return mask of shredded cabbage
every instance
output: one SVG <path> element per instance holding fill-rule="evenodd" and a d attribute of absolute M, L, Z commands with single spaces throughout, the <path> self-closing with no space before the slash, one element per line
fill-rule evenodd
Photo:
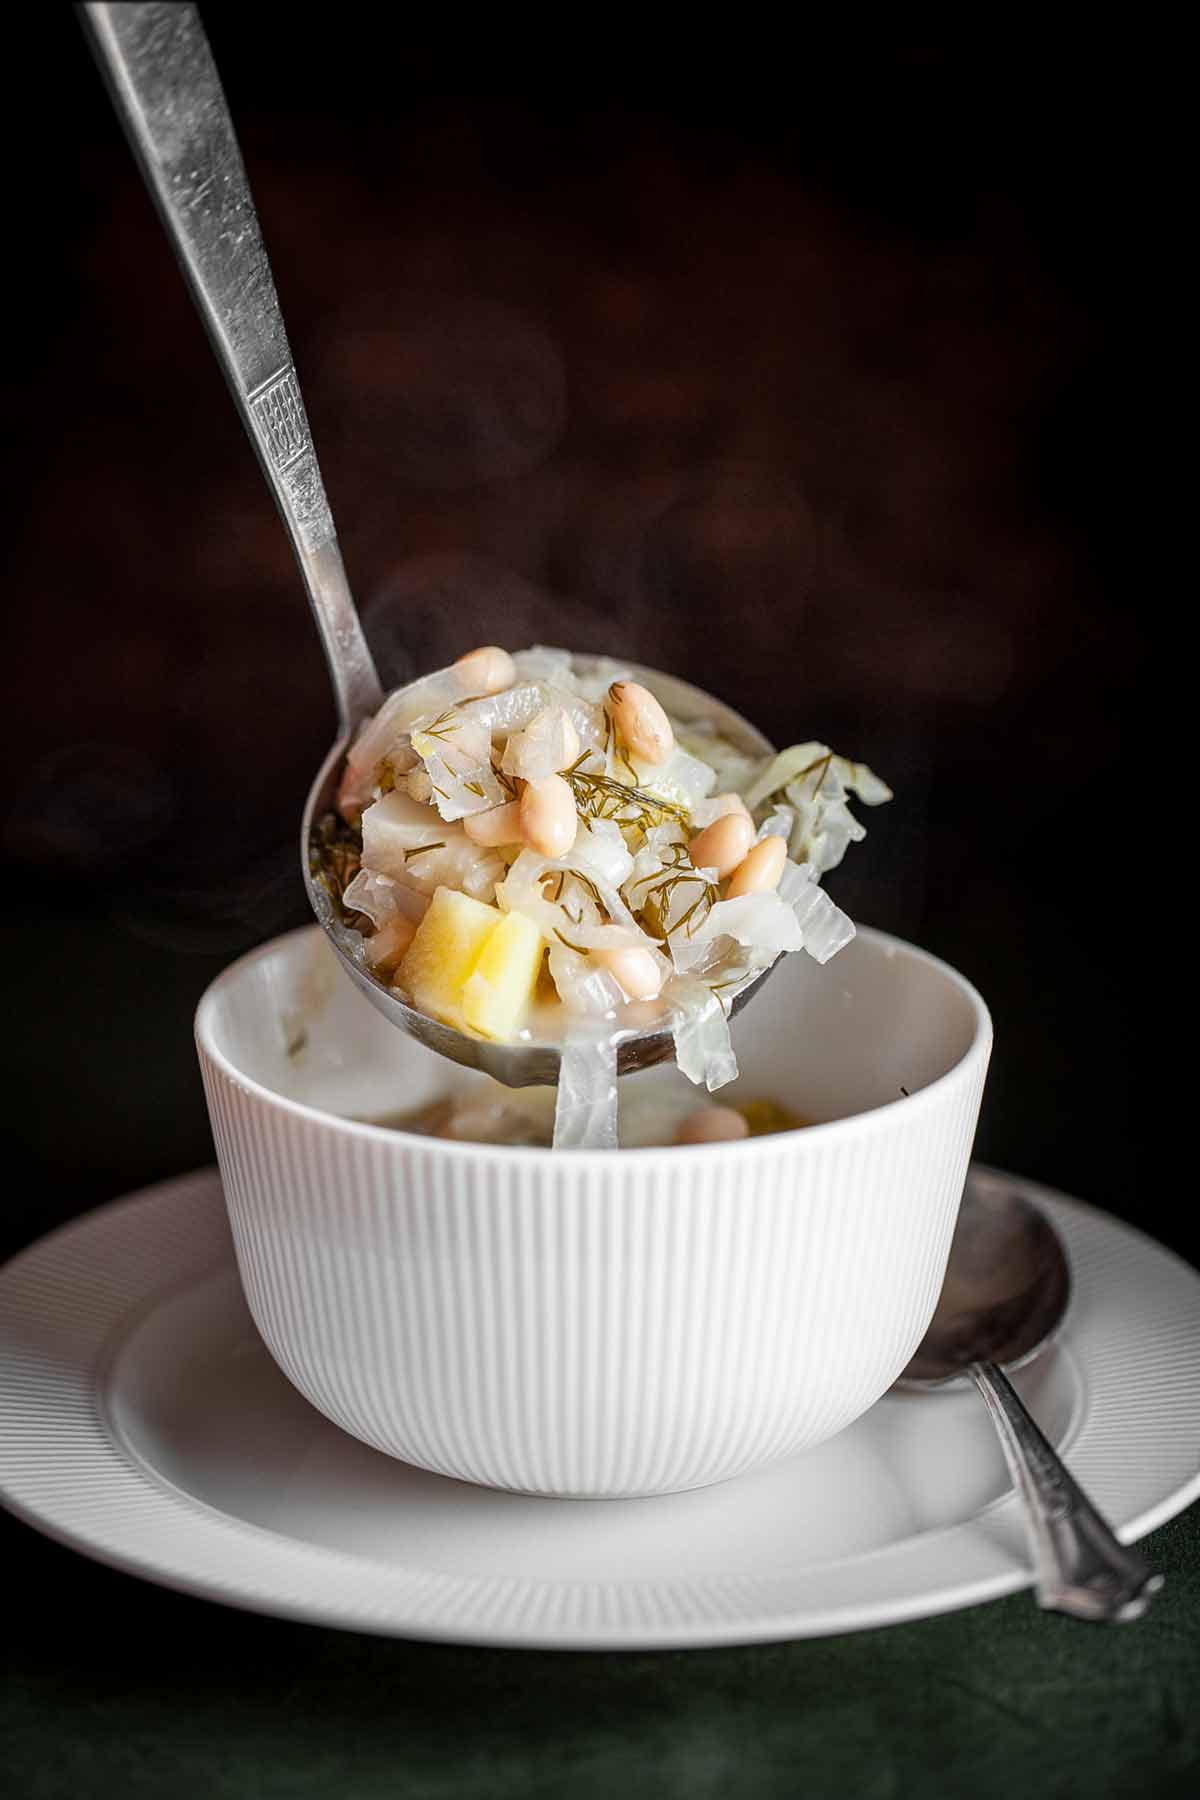
<path fill-rule="evenodd" d="M 757 830 L 757 840 L 760 841 L 769 836 L 779 836 L 790 842 L 791 837 L 796 825 L 796 814 L 793 808 L 785 806 L 775 806 L 770 810 Z"/>
<path fill-rule="evenodd" d="M 780 954 L 801 949 L 803 941 L 802 930 L 794 910 L 778 893 L 762 891 L 715 903 L 709 910 L 703 922 L 692 936 L 694 942 L 703 943 L 724 935 L 749 948 L 760 951 L 772 959 Z"/>
<path fill-rule="evenodd" d="M 544 680 L 574 693 L 579 691 L 572 665 L 572 657 L 569 651 L 546 646 L 536 645 L 528 649 L 514 653 L 513 661 L 521 681 Z"/>
<path fill-rule="evenodd" d="M 628 664 L 604 657 L 580 659 L 575 671 L 575 684 L 578 692 L 584 699 L 594 702 L 602 702 L 614 682 L 632 679 L 634 674 Z"/>
<path fill-rule="evenodd" d="M 548 954 L 549 969 L 561 1001 L 569 1011 L 605 1019 L 615 1019 L 626 1003 L 623 991 L 608 970 L 594 964 L 589 957 L 569 949 L 561 943 L 552 942 Z"/>
<path fill-rule="evenodd" d="M 891 790 L 866 766 L 837 756 L 825 745 L 811 741 L 782 752 L 764 765 L 744 793 L 743 798 L 752 811 L 780 792 L 796 817 L 788 842 L 792 859 L 809 863 L 818 876 L 839 865 L 850 842 L 862 841 L 866 829 L 853 817 L 846 802 L 847 792 L 854 792 L 867 805 L 875 806 L 891 798 Z"/>
<path fill-rule="evenodd" d="M 504 876 L 504 863 L 495 851 L 472 844 L 460 826 L 443 822 L 433 811 L 398 790 L 369 805 L 362 817 L 363 867 L 428 896 L 440 886 L 453 887 L 475 898 L 491 902 L 497 883 Z"/>
<path fill-rule="evenodd" d="M 509 737 L 501 759 L 501 769 L 512 777 L 533 781 L 558 773 L 574 761 L 578 751 L 578 736 L 565 708 L 560 705 L 550 705 L 538 712 L 525 728 Z"/>
<path fill-rule="evenodd" d="M 471 700 L 461 710 L 468 717 L 488 730 L 494 738 L 505 739 L 529 726 L 539 713 L 550 707 L 560 707 L 573 724 L 582 746 L 599 748 L 605 742 L 606 730 L 603 708 L 592 704 L 571 690 L 540 678 L 484 698 Z"/>
<path fill-rule="evenodd" d="M 571 1020 L 562 1046 L 552 1142 L 555 1149 L 608 1150 L 617 1147 L 617 1045 L 613 1032 L 584 1020 Z"/>
<path fill-rule="evenodd" d="M 635 859 L 630 853 L 619 825 L 611 819 L 597 819 L 582 825 L 570 856 L 573 863 L 615 889 L 623 888 L 633 871 Z"/>
<path fill-rule="evenodd" d="M 677 743 L 713 768 L 716 788 L 722 792 L 742 792 L 762 765 L 760 759 L 747 755 L 721 736 L 716 726 L 703 721 L 692 721 L 676 730 Z M 711 822 L 701 819 L 700 824 Z"/>
<path fill-rule="evenodd" d="M 855 937 L 855 925 L 832 901 L 819 885 L 810 864 L 798 865 L 789 861 L 785 865 L 777 892 L 780 902 L 790 907 L 801 929 L 804 950 L 820 964 L 824 964 Z"/>
<path fill-rule="evenodd" d="M 716 774 L 711 766 L 677 745 L 665 762 L 658 765 L 646 764 L 635 758 L 629 763 L 636 775 L 635 786 L 682 807 L 689 813 L 712 792 L 716 781 Z"/>
<path fill-rule="evenodd" d="M 637 675 L 619 662 L 538 646 L 514 654 L 514 685 L 496 694 L 469 696 L 457 668 L 442 670 L 389 697 L 353 741 L 339 791 L 338 810 L 362 834 L 361 866 L 344 887 L 343 901 L 375 929 L 380 968 L 389 968 L 389 943 L 404 939 L 401 919 L 420 920 L 437 887 L 449 887 L 529 919 L 542 935 L 565 1029 L 555 1144 L 615 1142 L 616 1044 L 625 1031 L 671 1027 L 681 1070 L 713 1091 L 737 1075 L 725 1002 L 743 981 L 800 948 L 822 964 L 853 938 L 854 926 L 825 893 L 820 880 L 866 832 L 848 808 L 851 795 L 872 807 L 890 798 L 890 789 L 869 769 L 812 740 L 763 759 L 749 756 L 710 720 L 674 721 L 675 745 L 661 765 L 644 764 L 619 740 L 606 700 L 612 682 Z M 519 797 L 523 783 L 562 773 L 573 789 L 579 819 L 569 854 L 554 860 L 518 843 L 493 849 L 469 840 L 461 822 Z M 692 863 L 690 843 L 715 818 L 744 806 L 758 838 L 783 837 L 790 853 L 776 890 L 726 898 L 724 879 Z M 634 1005 L 599 953 L 631 951 L 648 958 L 662 992 Z M 355 957 L 363 958 L 359 934 L 351 931 Z"/>
<path fill-rule="evenodd" d="M 371 919 L 376 928 L 381 928 L 401 916 L 418 923 L 427 908 L 428 897 L 413 889 L 371 869 L 362 868 L 343 892 L 343 903 L 349 910 L 360 912 Z"/>
<path fill-rule="evenodd" d="M 678 1067 L 689 1079 L 713 1092 L 737 1078 L 737 1063 L 730 1037 L 728 1020 L 719 997 L 703 982 L 675 977 L 667 989 L 672 1011 L 672 1025 Z"/>
<path fill-rule="evenodd" d="M 424 758 L 424 767 L 429 780 L 434 805 L 442 819 L 451 822 L 492 809 L 504 803 L 510 797 L 499 782 L 490 763 L 459 773 L 449 767 L 437 751 L 433 751 Z"/>

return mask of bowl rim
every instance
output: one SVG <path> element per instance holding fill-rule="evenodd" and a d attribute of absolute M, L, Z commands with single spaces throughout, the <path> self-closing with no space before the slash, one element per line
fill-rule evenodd
<path fill-rule="evenodd" d="M 716 1144 L 635 1146 L 619 1151 L 620 1166 L 642 1170 L 665 1157 L 676 1167 L 680 1159 L 743 1158 L 774 1154 L 834 1135 L 887 1129 L 902 1109 L 911 1117 L 914 1108 L 931 1109 L 939 1105 L 951 1090 L 972 1080 L 979 1067 L 981 1089 L 994 1037 L 990 1011 L 974 984 L 944 960 L 899 937 L 873 927 L 859 925 L 856 932 L 883 948 L 904 953 L 944 976 L 968 1000 L 974 1020 L 970 1041 L 959 1059 L 925 1087 L 844 1117 L 751 1138 Z M 550 1167 L 569 1159 L 571 1166 L 613 1167 L 614 1151 L 576 1148 L 555 1151 L 545 1146 L 487 1144 L 436 1138 L 395 1127 L 351 1119 L 280 1093 L 237 1068 L 213 1040 L 212 1021 L 223 989 L 233 986 L 254 963 L 269 956 L 294 939 L 327 940 L 316 922 L 277 935 L 238 957 L 210 982 L 194 1009 L 194 1037 L 201 1063 L 209 1062 L 228 1083 L 269 1106 L 353 1139 L 383 1140 L 406 1150 L 418 1147 L 429 1154 L 478 1160 L 481 1152 L 509 1163 L 546 1159 Z"/>

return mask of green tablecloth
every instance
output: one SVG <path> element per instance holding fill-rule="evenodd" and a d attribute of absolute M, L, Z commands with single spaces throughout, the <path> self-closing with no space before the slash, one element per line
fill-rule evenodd
<path fill-rule="evenodd" d="M 8 1595 L 0 1721 L 0 1789 L 14 1800 L 90 1800 L 117 1795 L 216 1800 L 521 1800 L 664 1796 L 703 1800 L 757 1794 L 936 1800 L 941 1796 L 1182 1796 L 1200 1791 L 1200 1507 L 1195 1506 L 1146 1541 L 1168 1584 L 1148 1617 L 1130 1628 L 1094 1628 L 1038 1611 L 1028 1593 L 928 1621 L 836 1638 L 745 1648 L 646 1654 L 560 1654 L 461 1648 L 361 1636 L 248 1615 L 158 1589 L 88 1562 L 4 1516 Z"/>

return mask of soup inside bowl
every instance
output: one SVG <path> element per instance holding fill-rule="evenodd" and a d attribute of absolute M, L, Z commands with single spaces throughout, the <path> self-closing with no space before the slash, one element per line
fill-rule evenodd
<path fill-rule="evenodd" d="M 433 1138 L 392 1126 L 474 1080 L 392 1027 L 344 977 L 321 933 L 312 927 L 268 944 L 223 973 L 200 1003 L 197 1040 L 244 1289 L 258 1327 L 279 1364 L 309 1400 L 355 1436 L 427 1469 L 523 1492 L 589 1496 L 663 1493 L 727 1478 L 830 1436 L 872 1405 L 906 1364 L 936 1305 L 973 1137 L 992 1035 L 986 1009 L 974 989 L 946 965 L 899 941 L 865 929 L 828 966 L 789 957 L 733 1026 L 741 1076 L 715 1098 L 732 1105 L 768 1102 L 805 1125 L 738 1141 L 679 1147 L 670 1142 L 681 1109 L 706 1099 L 667 1066 L 621 1082 L 624 1138 L 635 1146 L 615 1152 L 566 1151 Z"/>

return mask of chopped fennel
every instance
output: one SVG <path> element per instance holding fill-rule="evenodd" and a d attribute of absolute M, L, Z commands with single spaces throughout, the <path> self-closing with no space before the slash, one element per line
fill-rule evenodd
<path fill-rule="evenodd" d="M 877 807 L 891 791 L 870 769 L 813 740 L 765 757 L 748 748 L 744 733 L 706 717 L 665 717 L 670 728 L 660 740 L 641 739 L 627 712 L 631 691 L 653 710 L 654 677 L 617 662 L 536 645 L 504 659 L 499 692 L 470 692 L 467 671 L 454 664 L 390 695 L 350 746 L 333 813 L 314 832 L 314 866 L 355 930 L 379 936 L 380 956 L 366 955 L 410 1004 L 416 982 L 439 1017 L 470 1033 L 559 1043 L 562 1068 L 554 1140 L 556 1147 L 615 1142 L 616 1044 L 639 1031 L 672 1034 L 679 1068 L 693 1082 L 714 1091 L 737 1075 L 728 1014 L 739 987 L 784 954 L 802 950 L 822 964 L 852 939 L 855 928 L 819 885 L 865 831 L 849 800 Z M 694 863 L 690 846 L 701 830 L 729 811 L 749 815 L 755 854 L 726 877 Z M 573 844 L 538 842 L 539 783 L 575 816 Z M 397 965 L 383 951 L 415 926 L 412 948 Z M 427 910 L 442 889 L 466 897 L 449 908 Z M 757 847 L 770 838 L 786 845 L 769 856 Z"/>

